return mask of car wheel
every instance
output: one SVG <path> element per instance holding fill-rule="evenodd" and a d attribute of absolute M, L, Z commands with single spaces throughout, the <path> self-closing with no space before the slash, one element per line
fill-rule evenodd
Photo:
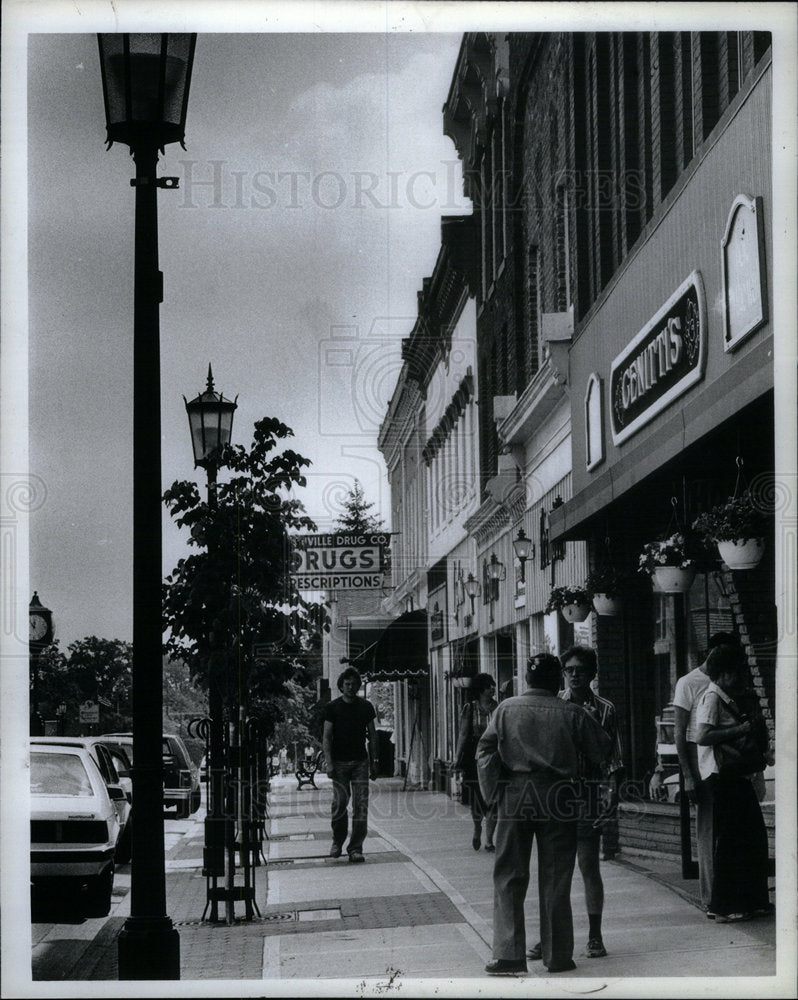
<path fill-rule="evenodd" d="M 132 854 L 132 817 L 126 825 L 118 841 L 115 856 L 116 863 L 122 865 L 130 862 Z"/>
<path fill-rule="evenodd" d="M 103 917 L 108 915 L 111 907 L 113 884 L 114 869 L 112 864 L 100 875 L 88 881 L 84 903 L 84 912 L 87 917 Z"/>

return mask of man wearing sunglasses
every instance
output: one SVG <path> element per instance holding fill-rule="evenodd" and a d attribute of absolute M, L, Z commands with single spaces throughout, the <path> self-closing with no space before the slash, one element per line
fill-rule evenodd
<path fill-rule="evenodd" d="M 610 757 L 600 766 L 583 758 L 580 762 L 581 777 L 585 780 L 585 800 L 584 813 L 578 821 L 577 861 L 583 879 L 589 926 L 586 957 L 593 958 L 605 957 L 607 953 L 602 939 L 602 920 L 604 897 L 603 883 L 600 872 L 600 844 L 603 828 L 613 822 L 618 800 L 618 784 L 623 768 L 622 748 L 615 706 L 609 700 L 596 695 L 590 684 L 597 674 L 597 657 L 594 648 L 576 645 L 570 648 L 561 657 L 565 687 L 559 694 L 560 699 L 579 705 L 600 725 L 611 741 Z M 543 958 L 539 942 L 527 952 L 527 958 L 534 961 Z"/>

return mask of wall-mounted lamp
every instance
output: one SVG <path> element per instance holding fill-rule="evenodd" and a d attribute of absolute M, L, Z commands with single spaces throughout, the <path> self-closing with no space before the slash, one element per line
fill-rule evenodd
<path fill-rule="evenodd" d="M 489 623 L 493 623 L 494 619 L 493 610 L 494 603 L 498 598 L 499 589 L 498 584 L 506 578 L 506 569 L 503 563 L 500 562 L 494 552 L 491 556 L 490 560 L 487 564 L 487 575 L 490 587 L 490 614 Z"/>
<path fill-rule="evenodd" d="M 488 578 L 494 581 L 503 581 L 506 577 L 506 570 L 504 564 L 499 561 L 495 553 L 492 553 L 490 561 L 487 566 Z"/>
<path fill-rule="evenodd" d="M 474 601 L 480 592 L 480 585 L 477 579 L 473 575 L 470 571 L 464 585 L 466 593 L 470 600 L 471 606 L 471 614 L 473 617 L 474 611 Z"/>
<path fill-rule="evenodd" d="M 519 529 L 518 535 L 513 541 L 513 548 L 517 559 L 519 560 L 521 568 L 521 583 L 525 582 L 525 564 L 528 559 L 534 559 L 535 551 L 533 541 L 526 536 L 523 527 Z"/>

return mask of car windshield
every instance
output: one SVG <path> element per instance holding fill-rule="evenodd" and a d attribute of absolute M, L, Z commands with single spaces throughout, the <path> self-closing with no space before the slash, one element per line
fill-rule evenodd
<path fill-rule="evenodd" d="M 35 753 L 31 754 L 31 794 L 36 795 L 54 795 L 78 797 L 94 797 L 94 791 L 88 774 L 80 757 L 74 754 Z"/>

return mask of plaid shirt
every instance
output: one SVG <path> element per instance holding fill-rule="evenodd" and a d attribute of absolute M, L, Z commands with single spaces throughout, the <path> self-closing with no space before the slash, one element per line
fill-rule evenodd
<path fill-rule="evenodd" d="M 623 751 L 615 707 L 612 702 L 597 695 L 591 689 L 585 702 L 581 703 L 581 707 L 596 720 L 612 741 L 610 754 L 602 768 L 598 769 L 588 761 L 583 759 L 581 763 L 581 772 L 583 777 L 594 779 L 610 777 L 623 768 Z M 578 704 L 572 696 L 570 689 L 567 688 L 559 692 L 558 697 L 565 701 L 573 701 Z"/>

